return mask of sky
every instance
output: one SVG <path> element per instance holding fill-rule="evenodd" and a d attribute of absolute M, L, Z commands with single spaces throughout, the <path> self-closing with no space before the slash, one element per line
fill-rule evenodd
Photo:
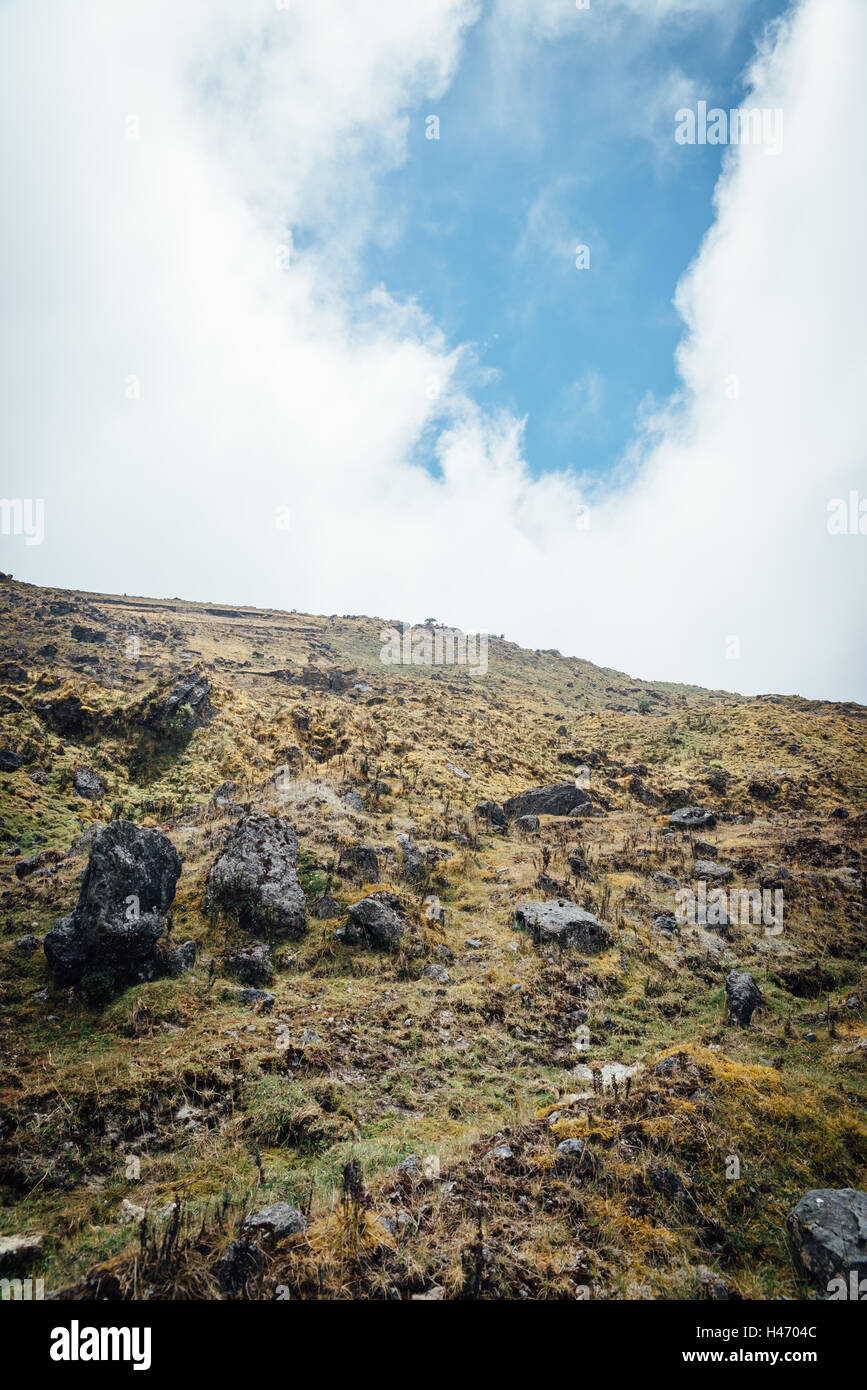
<path fill-rule="evenodd" d="M 0 7 L 0 147 L 5 205 L 0 234 L 1 569 L 38 584 L 418 621 L 428 617 L 611 666 L 643 679 L 690 681 L 713 688 L 867 701 L 864 582 L 867 553 L 867 169 L 862 142 L 867 6 L 857 0 L 541 0 L 148 0 L 6 1 Z M 677 137 L 704 110 L 754 109 L 766 117 L 756 142 L 705 143 Z M 28 504 L 20 530 L 7 500 Z"/>

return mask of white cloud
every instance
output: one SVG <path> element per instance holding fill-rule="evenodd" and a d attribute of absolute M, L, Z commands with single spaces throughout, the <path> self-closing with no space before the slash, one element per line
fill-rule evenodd
<path fill-rule="evenodd" d="M 4 336 L 5 494 L 46 497 L 46 544 L 23 551 L 3 541 L 4 566 L 41 582 L 417 619 L 429 614 L 662 679 L 688 679 L 715 686 L 863 697 L 862 538 L 826 535 L 825 501 L 863 483 L 867 371 L 862 318 L 867 190 L 852 132 L 860 128 L 867 17 L 859 0 L 808 0 L 755 65 L 751 102 L 785 109 L 785 148 L 776 158 L 752 148 L 732 152 L 717 194 L 717 220 L 677 296 L 688 326 L 679 357 L 684 391 L 641 438 L 642 461 L 593 504 L 590 530 L 575 531 L 582 483 L 566 474 L 532 478 L 523 457 L 522 421 L 478 409 L 464 385 L 471 352 L 450 346 L 416 307 L 360 283 L 356 253 L 379 219 L 376 175 L 406 156 L 408 111 L 441 96 L 459 61 L 461 35 L 477 10 L 456 0 L 366 5 L 336 0 L 276 12 L 270 4 L 246 8 L 243 30 L 230 3 L 151 4 L 7 5 L 0 16 L 6 112 L 1 131 L 9 218 L 0 250 L 12 277 Z M 411 461 L 431 438 L 439 467 L 434 474 Z M 725 660 L 726 637 L 740 635 L 742 659 Z M 289 506 L 289 530 L 274 526 L 277 506 Z M 141 399 L 126 398 L 128 377 L 140 378 Z M 139 118 L 139 139 L 128 139 L 127 117 Z"/>

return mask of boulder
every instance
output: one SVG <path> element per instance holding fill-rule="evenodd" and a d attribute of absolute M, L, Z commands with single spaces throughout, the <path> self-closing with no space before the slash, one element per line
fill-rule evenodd
<path fill-rule="evenodd" d="M 567 815 L 577 807 L 591 804 L 589 793 L 571 782 L 561 782 L 529 790 L 508 799 L 504 804 L 503 809 L 508 820 L 514 820 L 523 815 L 551 815 L 562 816 Z"/>
<path fill-rule="evenodd" d="M 23 758 L 17 753 L 10 749 L 5 748 L 0 750 L 0 771 L 9 772 L 17 770 L 22 766 Z"/>
<path fill-rule="evenodd" d="M 822 1284 L 839 1275 L 846 1277 L 854 1270 L 859 1280 L 867 1276 L 867 1192 L 850 1188 L 838 1189 L 817 1189 L 806 1192 L 787 1218 L 787 1228 L 803 1264 L 811 1276 Z"/>
<path fill-rule="evenodd" d="M 450 981 L 450 976 L 443 966 L 437 963 L 431 963 L 424 968 L 423 974 L 425 978 L 435 981 L 441 984 L 448 984 Z"/>
<path fill-rule="evenodd" d="M 399 899 L 388 891 L 365 897 L 352 905 L 348 911 L 348 922 L 336 932 L 337 938 L 348 944 L 384 949 L 395 949 L 405 930 L 396 910 L 399 905 Z"/>
<path fill-rule="evenodd" d="M 273 977 L 273 966 L 269 947 L 265 942 L 257 941 L 248 946 L 226 954 L 223 959 L 223 966 L 226 973 L 238 979 L 243 985 L 257 987 L 270 983 Z"/>
<path fill-rule="evenodd" d="M 333 897 L 326 894 L 314 901 L 310 906 L 310 912 L 315 918 L 323 920 L 333 919 L 342 915 L 342 909 L 339 902 Z"/>
<path fill-rule="evenodd" d="M 658 883 L 661 887 L 674 890 L 679 887 L 679 883 L 678 879 L 671 875 L 661 871 L 653 874 L 653 880 Z"/>
<path fill-rule="evenodd" d="M 234 781 L 230 780 L 225 780 L 220 785 L 215 792 L 213 798 L 213 804 L 215 808 L 221 808 L 231 804 L 234 800 L 234 794 L 236 790 L 236 785 Z"/>
<path fill-rule="evenodd" d="M 277 997 L 273 994 L 257 988 L 240 988 L 235 991 L 235 997 L 238 1003 L 252 1007 L 259 1006 L 260 1012 L 268 1012 L 273 1006 Z"/>
<path fill-rule="evenodd" d="M 727 977 L 725 984 L 727 1006 L 731 1020 L 743 1027 L 749 1027 L 754 1010 L 762 1004 L 762 996 L 750 972 L 732 970 Z"/>
<path fill-rule="evenodd" d="M 105 784 L 96 772 L 87 767 L 80 767 L 74 772 L 73 787 L 74 794 L 87 799 L 96 800 L 102 799 L 105 794 Z"/>
<path fill-rule="evenodd" d="M 243 1222 L 241 1228 L 242 1236 L 247 1239 L 253 1239 L 262 1236 L 278 1240 L 290 1235 L 300 1234 L 307 1230 L 308 1222 L 301 1212 L 285 1202 L 279 1201 L 271 1205 L 248 1215 Z"/>
<path fill-rule="evenodd" d="M 710 842 L 699 839 L 695 839 L 692 844 L 692 850 L 694 858 L 716 859 L 718 856 L 718 848 Z"/>
<path fill-rule="evenodd" d="M 512 929 L 528 930 L 538 944 L 555 944 L 565 948 L 575 948 L 589 953 L 605 949 L 614 943 L 611 930 L 591 913 L 564 899 L 556 899 L 545 901 L 525 901 L 516 908 Z"/>
<path fill-rule="evenodd" d="M 475 805 L 475 815 L 479 819 L 487 822 L 489 826 L 495 829 L 504 829 L 507 824 L 507 818 L 504 809 L 496 802 L 492 800 L 484 800 Z"/>
<path fill-rule="evenodd" d="M 380 872 L 378 857 L 375 850 L 370 846 L 359 845 L 346 848 L 340 854 L 338 864 L 338 872 L 344 875 L 359 878 L 363 881 L 374 883 L 379 882 Z"/>
<path fill-rule="evenodd" d="M 718 883 L 727 882 L 733 878 L 733 872 L 731 868 L 708 859 L 698 859 L 694 862 L 692 874 L 694 878 L 699 879 L 711 880 Z"/>
<path fill-rule="evenodd" d="M 241 818 L 229 836 L 225 849 L 209 873 L 206 894 L 206 906 L 220 908 L 235 918 L 243 930 L 298 939 L 306 929 L 306 903 L 296 870 L 298 842 L 295 832 L 287 821 L 257 811 Z"/>
<path fill-rule="evenodd" d="M 180 945 L 163 953 L 162 968 L 165 974 L 175 977 L 188 972 L 195 965 L 197 950 L 197 944 L 192 940 L 188 940 Z"/>
<path fill-rule="evenodd" d="M 699 807 L 683 807 L 674 811 L 669 818 L 669 823 L 672 828 L 684 831 L 692 831 L 713 828 L 716 824 L 716 818 L 713 812 L 708 809 Z"/>
<path fill-rule="evenodd" d="M 343 796 L 343 802 L 349 810 L 358 813 L 363 812 L 363 799 L 359 792 L 355 790 L 351 790 Z"/>
<path fill-rule="evenodd" d="M 156 948 L 181 870 L 181 861 L 169 838 L 158 830 L 139 828 L 126 820 L 112 822 L 94 838 L 75 910 L 52 927 L 44 941 L 45 954 L 58 984 L 77 984 L 87 970 L 103 972 L 114 985 L 153 978 L 159 964 Z"/>
<path fill-rule="evenodd" d="M 400 833 L 396 837 L 402 857 L 404 875 L 407 883 L 416 883 L 423 882 L 426 874 L 426 867 L 423 855 L 413 841 L 411 835 L 404 833 Z"/>
<path fill-rule="evenodd" d="M 515 825 L 521 832 L 530 834 L 539 832 L 540 828 L 539 816 L 532 814 L 525 814 L 516 818 Z"/>

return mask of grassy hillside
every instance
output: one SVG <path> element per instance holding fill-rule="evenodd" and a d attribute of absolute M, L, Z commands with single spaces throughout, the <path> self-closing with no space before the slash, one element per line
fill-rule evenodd
<path fill-rule="evenodd" d="M 22 759 L 0 776 L 0 1234 L 43 1232 L 42 1266 L 49 1287 L 140 1295 L 214 1295 L 216 1262 L 245 1212 L 284 1199 L 308 1213 L 310 1230 L 273 1248 L 247 1281 L 252 1296 L 363 1296 L 694 1298 L 718 1294 L 800 1298 L 812 1290 L 789 1246 L 784 1218 L 808 1187 L 866 1185 L 864 932 L 865 709 L 775 695 L 756 699 L 662 683 L 647 684 L 585 662 L 491 638 L 484 676 L 456 667 L 383 665 L 380 633 L 395 619 L 305 615 L 44 589 L 0 581 L 0 746 Z M 74 906 L 94 829 L 114 817 L 165 830 L 184 864 L 168 925 L 169 945 L 195 940 L 199 959 L 190 974 L 144 983 L 98 1004 L 50 983 L 38 937 Z M 244 933 L 204 906 L 205 880 L 235 820 L 248 808 L 286 817 L 299 835 L 299 871 L 309 906 L 328 893 L 341 911 L 279 949 L 269 1011 L 239 1004 L 222 958 Z M 692 882 L 693 837 L 669 833 L 668 814 L 684 804 L 711 807 L 718 824 L 704 835 L 741 888 L 779 881 L 786 897 L 783 934 L 748 925 L 660 930 L 653 917 L 674 911 L 674 889 L 653 875 Z M 348 906 L 373 888 L 337 870 L 342 849 L 373 846 L 380 873 L 417 924 L 417 952 L 378 953 L 342 945 L 333 935 Z M 592 957 L 540 948 L 511 922 L 521 900 L 570 898 L 611 926 L 614 945 Z M 472 808 L 579 774 L 599 813 L 583 819 L 543 816 L 539 833 L 493 834 Z M 766 1006 L 744 1030 L 727 1021 L 724 981 L 732 967 L 752 972 Z M 199 725 L 184 708 L 163 719 L 161 701 L 178 673 L 208 677 L 211 715 Z M 396 836 L 410 832 L 425 859 L 422 879 L 408 883 Z M 555 1146 L 570 1136 L 586 1141 L 581 1163 L 567 1164 Z M 94 800 L 75 791 L 81 768 L 96 774 L 104 789 Z M 121 1220 L 124 1201 L 147 1210 L 145 1226 Z M 444 907 L 444 926 L 423 911 L 431 895 Z M 228 778 L 234 798 L 215 806 L 213 793 Z M 396 1169 L 409 1153 L 423 1161 L 413 1175 Z M 443 966 L 447 981 L 423 973 L 432 962 Z"/>

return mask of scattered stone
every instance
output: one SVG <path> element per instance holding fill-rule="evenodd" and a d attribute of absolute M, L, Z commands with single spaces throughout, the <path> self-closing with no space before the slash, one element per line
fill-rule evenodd
<path fill-rule="evenodd" d="M 469 780 L 470 776 L 471 775 L 450 761 L 447 761 L 445 765 L 447 769 L 462 780 Z"/>
<path fill-rule="evenodd" d="M 410 1153 L 396 1166 L 396 1172 L 413 1177 L 419 1176 L 421 1172 L 422 1161 L 420 1156 L 414 1153 Z"/>
<path fill-rule="evenodd" d="M 613 944 L 613 936 L 610 929 L 592 914 L 563 898 L 543 902 L 529 901 L 519 904 L 514 915 L 513 928 L 529 931 L 538 944 L 557 944 L 563 948 L 573 947 L 589 953 L 606 949 Z"/>
<path fill-rule="evenodd" d="M 140 1224 L 145 1220 L 146 1214 L 145 1208 L 137 1205 L 124 1198 L 120 1204 L 117 1215 L 117 1222 L 122 1225 Z"/>
<path fill-rule="evenodd" d="M 232 914 L 244 930 L 298 939 L 306 929 L 306 904 L 296 869 L 298 844 L 297 834 L 287 821 L 259 812 L 242 817 L 230 835 L 223 853 L 211 869 L 207 883 L 206 906 L 216 906 Z"/>
<path fill-rule="evenodd" d="M 583 1155 L 585 1147 L 584 1142 L 576 1138 L 568 1138 L 557 1144 L 556 1149 L 557 1153 L 569 1158 L 579 1158 Z"/>
<path fill-rule="evenodd" d="M 143 829 L 120 819 L 99 832 L 92 845 L 75 910 L 53 926 L 44 939 L 44 951 L 58 985 L 78 984 L 87 970 L 105 973 L 109 988 L 124 982 L 153 978 L 159 964 L 155 946 L 162 932 L 181 869 L 181 860 L 168 837 L 156 829 Z"/>
<path fill-rule="evenodd" d="M 443 966 L 433 963 L 426 966 L 423 972 L 424 977 L 438 982 L 442 984 L 448 984 L 450 981 L 450 976 Z"/>
<path fill-rule="evenodd" d="M 440 926 L 445 926 L 446 918 L 445 910 L 436 896 L 432 895 L 425 899 L 423 904 L 426 920 Z"/>
<path fill-rule="evenodd" d="M 41 1257 L 44 1238 L 44 1234 L 32 1232 L 0 1236 L 0 1271 L 3 1275 L 30 1274 L 34 1264 Z"/>
<path fill-rule="evenodd" d="M 748 1027 L 755 1009 L 762 1005 L 762 995 L 750 972 L 732 970 L 726 978 L 726 1001 L 731 1020 L 743 1027 Z"/>
<path fill-rule="evenodd" d="M 13 944 L 16 951 L 26 956 L 30 957 L 43 943 L 43 938 L 33 933 L 17 938 Z"/>
<path fill-rule="evenodd" d="M 408 883 L 417 883 L 423 881 L 426 873 L 425 861 L 423 855 L 413 841 L 411 835 L 404 833 L 399 833 L 396 838 L 402 857 L 404 875 Z"/>
<path fill-rule="evenodd" d="M 661 1165 L 650 1167 L 648 1174 L 651 1185 L 672 1203 L 681 1203 L 691 1208 L 695 1208 L 695 1199 L 690 1189 L 692 1184 L 690 1179 L 684 1180 L 670 1169 Z"/>
<path fill-rule="evenodd" d="M 867 1193 L 855 1189 L 812 1189 L 803 1196 L 787 1218 L 787 1228 L 805 1268 L 821 1284 L 839 1275 L 847 1277 L 854 1271 L 859 1280 L 867 1276 Z"/>

